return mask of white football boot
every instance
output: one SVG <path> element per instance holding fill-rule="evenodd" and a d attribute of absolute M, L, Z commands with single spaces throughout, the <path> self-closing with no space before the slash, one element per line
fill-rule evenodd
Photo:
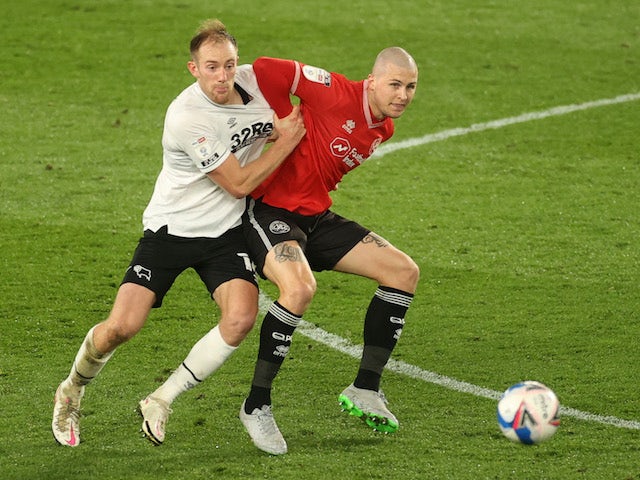
<path fill-rule="evenodd" d="M 270 405 L 264 405 L 261 409 L 255 408 L 251 414 L 245 413 L 245 402 L 243 402 L 240 410 L 239 417 L 250 436 L 255 446 L 261 450 L 274 455 L 281 455 L 287 453 L 287 444 L 278 427 L 273 416 Z"/>
<path fill-rule="evenodd" d="M 148 396 L 139 402 L 139 414 L 143 417 L 142 430 L 147 438 L 155 445 L 161 445 L 164 441 L 166 424 L 172 411 L 166 401 L 150 396 Z"/>
<path fill-rule="evenodd" d="M 80 410 L 80 403 L 84 393 L 84 387 L 65 387 L 61 383 L 57 389 L 54 398 L 54 405 L 52 427 L 53 434 L 55 439 L 59 444 L 72 447 L 78 446 L 80 442 L 80 432 L 79 428 Z"/>

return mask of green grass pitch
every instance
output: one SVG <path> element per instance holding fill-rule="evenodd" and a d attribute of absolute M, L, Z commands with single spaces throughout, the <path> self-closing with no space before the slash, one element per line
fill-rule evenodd
<path fill-rule="evenodd" d="M 640 480 L 640 366 L 640 142 L 640 3 L 627 0 L 542 1 L 534 2 L 452 0 L 255 1 L 131 0 L 26 0 L 3 5 L 0 28 L 0 477 L 7 480 L 48 479 L 474 479 L 593 479 Z M 254 448 L 236 415 L 249 386 L 258 341 L 256 328 L 230 361 L 210 379 L 175 402 L 164 446 L 154 447 L 140 436 L 136 402 L 155 388 L 184 357 L 192 344 L 217 322 L 217 310 L 194 274 L 184 274 L 138 336 L 120 348 L 97 380 L 88 387 L 83 404 L 82 443 L 77 449 L 58 447 L 50 431 L 54 389 L 66 375 L 87 328 L 105 318 L 141 230 L 141 216 L 162 163 L 160 141 L 165 108 L 192 79 L 186 69 L 188 41 L 200 21 L 211 16 L 221 18 L 238 38 L 242 63 L 266 55 L 291 58 L 364 79 L 378 50 L 396 44 L 412 52 L 421 70 L 415 102 L 398 122 L 393 143 L 468 128 L 372 159 L 346 177 L 334 195 L 334 211 L 365 224 L 411 255 L 421 267 L 421 282 L 393 360 L 442 377 L 444 384 L 408 374 L 405 366 L 385 373 L 382 386 L 401 425 L 396 435 L 378 435 L 339 411 L 337 396 L 357 372 L 357 360 L 343 350 L 307 335 L 322 330 L 356 347 L 361 344 L 362 316 L 375 287 L 367 280 L 326 272 L 318 275 L 319 291 L 306 317 L 308 331 L 298 333 L 274 389 L 274 410 L 291 452 L 272 458 Z M 500 434 L 495 418 L 496 400 L 479 392 L 498 392 L 523 379 L 538 379 L 553 388 L 567 412 L 555 437 L 533 448 L 512 444 Z M 621 96 L 636 97 L 536 119 L 474 130 L 469 126 Z M 262 283 L 265 296 L 277 296 L 272 285 Z"/>

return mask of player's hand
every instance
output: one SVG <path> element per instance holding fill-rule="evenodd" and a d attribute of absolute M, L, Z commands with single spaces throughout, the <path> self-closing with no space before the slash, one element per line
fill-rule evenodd
<path fill-rule="evenodd" d="M 294 146 L 298 144 L 300 140 L 304 137 L 306 130 L 299 105 L 295 105 L 288 116 L 281 118 L 274 114 L 274 126 L 277 142 L 287 143 Z"/>

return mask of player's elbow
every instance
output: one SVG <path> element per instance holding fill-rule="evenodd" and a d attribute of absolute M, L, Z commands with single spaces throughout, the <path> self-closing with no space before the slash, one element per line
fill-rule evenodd
<path fill-rule="evenodd" d="M 246 198 L 253 190 L 256 186 L 251 182 L 242 182 L 230 186 L 227 190 L 228 193 L 238 199 Z"/>
<path fill-rule="evenodd" d="M 238 199 L 240 199 L 244 198 L 251 193 L 251 190 L 247 188 L 241 187 L 243 186 L 239 186 L 237 187 L 233 187 L 227 190 L 229 194 Z"/>

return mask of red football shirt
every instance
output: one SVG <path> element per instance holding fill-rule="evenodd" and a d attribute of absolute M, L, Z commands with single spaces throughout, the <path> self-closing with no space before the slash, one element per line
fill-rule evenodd
<path fill-rule="evenodd" d="M 305 215 L 315 215 L 325 211 L 333 204 L 328 192 L 335 190 L 344 175 L 364 162 L 380 144 L 391 137 L 394 129 L 393 122 L 389 117 L 379 121 L 373 116 L 368 105 L 367 80 L 352 81 L 341 75 L 290 60 L 261 57 L 254 62 L 253 66 L 261 91 L 278 116 L 282 118 L 291 112 L 290 93 L 299 98 L 307 133 L 294 151 L 284 163 L 251 194 L 255 198 L 262 198 L 264 203 Z"/>

